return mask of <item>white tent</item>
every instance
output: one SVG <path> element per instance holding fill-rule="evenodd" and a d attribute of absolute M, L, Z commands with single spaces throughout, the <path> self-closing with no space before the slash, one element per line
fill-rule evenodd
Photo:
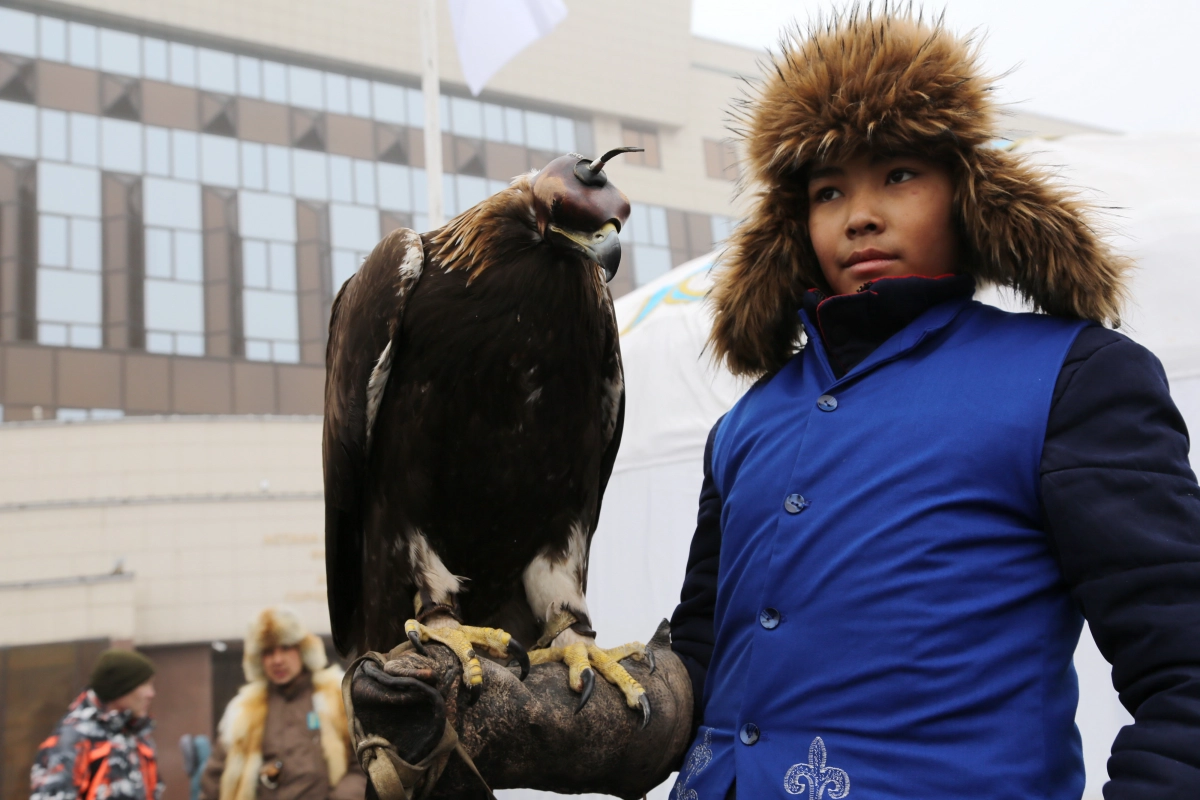
<path fill-rule="evenodd" d="M 710 284 L 711 256 L 685 264 L 617 301 L 627 386 L 627 412 L 624 439 L 604 503 L 600 527 L 593 543 L 588 600 L 603 645 L 647 638 L 677 602 L 694 525 L 705 440 L 711 426 L 738 398 L 746 386 L 715 366 L 703 349 L 710 325 L 709 309 L 703 298 Z M 1055 167 L 1070 185 L 1092 187 L 1092 201 L 1115 209 L 1108 218 L 1114 244 L 1139 262 L 1124 332 L 1155 351 L 1164 362 L 1177 401 L 1194 430 L 1200 430 L 1200 325 L 1193 307 L 1200 290 L 1200 273 L 1190 252 L 1194 233 L 1200 229 L 1200 136 L 1087 136 L 1022 142 L 1018 148 L 1040 163 Z M 1085 630 L 1076 658 L 1082 696 L 1077 720 L 1083 736 L 1088 779 L 1086 798 L 1099 798 L 1109 749 L 1119 727 L 1130 721 L 1111 686 L 1108 668 Z M 981 299 L 1011 307 L 1012 299 L 992 290 L 981 293 Z M 530 792 L 504 792 L 508 798 L 537 796 Z M 665 799 L 669 784 L 651 794 Z"/>

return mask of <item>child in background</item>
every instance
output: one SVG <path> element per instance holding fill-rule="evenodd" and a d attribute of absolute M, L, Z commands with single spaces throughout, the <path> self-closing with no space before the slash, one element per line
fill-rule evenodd
<path fill-rule="evenodd" d="M 994 147 L 993 111 L 972 44 L 912 14 L 852 11 L 791 40 L 744 110 L 746 164 L 757 193 L 715 280 L 713 349 L 733 372 L 759 380 L 710 433 L 696 533 L 672 630 L 673 646 L 693 675 L 698 731 L 675 788 L 678 798 L 858 797 L 1079 800 L 1084 784 L 1073 655 L 1085 617 L 1135 723 L 1119 733 L 1109 764 L 1108 800 L 1200 797 L 1200 489 L 1188 464 L 1188 435 L 1155 356 L 1116 331 L 1127 264 L 1094 236 L 1081 206 L 1014 155 Z M 971 299 L 980 282 L 1012 287 L 1042 314 L 1008 314 Z"/>

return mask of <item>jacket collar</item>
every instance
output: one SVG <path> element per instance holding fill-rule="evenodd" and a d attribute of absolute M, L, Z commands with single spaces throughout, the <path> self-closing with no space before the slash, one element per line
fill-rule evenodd
<path fill-rule="evenodd" d="M 277 693 L 289 702 L 297 698 L 306 693 L 311 693 L 313 687 L 312 674 L 307 668 L 301 670 L 300 674 L 289 683 L 281 686 L 268 682 L 271 691 Z"/>
<path fill-rule="evenodd" d="M 925 333 L 948 323 L 974 294 L 975 282 L 970 275 L 947 275 L 934 278 L 918 276 L 902 276 L 883 278 L 867 283 L 854 294 L 826 296 L 814 289 L 805 293 L 801 315 L 811 343 L 819 343 L 833 377 L 839 380 L 851 373 L 858 373 L 913 346 Z M 912 326 L 913 322 L 929 315 L 921 326 Z M 895 336 L 904 330 L 905 336 Z"/>
<path fill-rule="evenodd" d="M 124 732 L 135 735 L 142 735 L 150 732 L 155 727 L 151 717 L 135 717 L 130 710 L 108 710 L 92 689 L 86 689 L 72 705 L 72 709 L 82 717 L 90 717 L 105 730 L 112 734 Z"/>

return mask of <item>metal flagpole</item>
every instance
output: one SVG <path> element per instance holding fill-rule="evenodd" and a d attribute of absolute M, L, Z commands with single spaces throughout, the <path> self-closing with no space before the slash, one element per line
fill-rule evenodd
<path fill-rule="evenodd" d="M 428 229 L 432 230 L 441 227 L 444 222 L 442 194 L 442 145 L 439 97 L 440 93 L 439 80 L 436 0 L 419 0 L 422 54 L 422 90 L 424 101 L 424 144 L 425 164 L 428 199 Z"/>

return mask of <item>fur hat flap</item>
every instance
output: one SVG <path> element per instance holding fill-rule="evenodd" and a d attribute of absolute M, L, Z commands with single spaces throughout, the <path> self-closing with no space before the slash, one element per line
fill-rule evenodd
<path fill-rule="evenodd" d="M 278 606 L 265 609 L 250 623 L 244 642 L 243 669 L 247 682 L 266 680 L 262 665 L 262 656 L 264 652 L 279 646 L 298 646 L 304 666 L 311 674 L 327 667 L 328 661 L 324 644 L 320 638 L 308 631 L 296 613 L 289 608 Z"/>
<path fill-rule="evenodd" d="M 927 21 L 910 10 L 895 11 L 885 4 L 881 13 L 857 5 L 805 31 L 795 30 L 771 59 L 767 75 L 734 113 L 744 140 L 746 187 L 754 192 L 748 217 L 735 229 L 715 277 L 713 348 L 735 374 L 756 375 L 777 371 L 796 350 L 800 333 L 797 313 L 804 290 L 826 287 L 807 229 L 807 174 L 812 165 L 847 158 L 863 152 L 911 154 L 940 161 L 950 169 L 955 181 L 955 216 L 962 233 L 963 270 L 986 282 L 1013 287 L 1039 309 L 1059 315 L 1115 323 L 1119 315 L 1126 261 L 1110 252 L 1089 227 L 1087 207 L 1014 154 L 996 148 L 991 85 L 979 70 L 977 45 L 945 28 L 941 19 Z"/>

